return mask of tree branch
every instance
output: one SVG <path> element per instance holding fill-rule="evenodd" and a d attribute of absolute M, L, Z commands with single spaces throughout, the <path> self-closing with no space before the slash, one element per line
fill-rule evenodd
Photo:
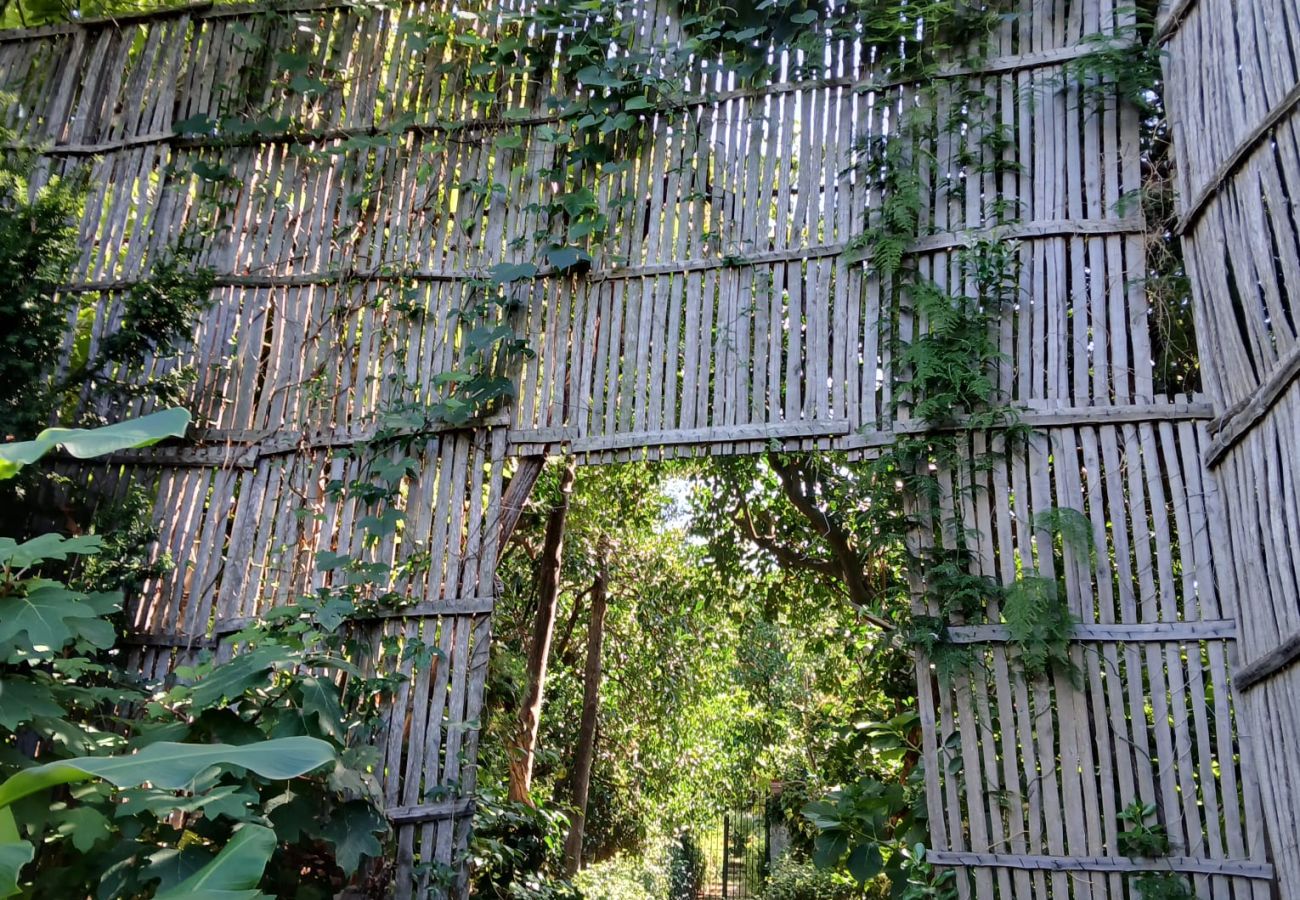
<path fill-rule="evenodd" d="M 894 624 L 869 612 L 876 598 L 867 581 L 863 562 L 854 548 L 850 534 L 836 516 L 818 506 L 814 494 L 815 480 L 812 472 L 795 462 L 783 460 L 779 454 L 770 451 L 767 455 L 768 463 L 776 474 L 788 499 L 827 543 L 834 559 L 835 576 L 843 583 L 850 603 L 872 623 L 886 630 L 893 630 Z"/>

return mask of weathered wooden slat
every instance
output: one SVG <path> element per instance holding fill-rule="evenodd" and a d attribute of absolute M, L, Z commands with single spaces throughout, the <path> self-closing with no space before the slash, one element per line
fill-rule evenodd
<path fill-rule="evenodd" d="M 1084 642 L 1174 642 L 1236 639 L 1237 629 L 1235 620 L 1204 620 L 1119 624 L 1095 624 L 1083 623 L 1075 625 L 1071 634 L 1072 640 Z M 1011 637 L 1008 626 L 999 624 L 949 626 L 948 636 L 954 643 L 965 644 L 1009 641 Z"/>
<path fill-rule="evenodd" d="M 1233 673 L 1233 684 L 1238 691 L 1244 692 L 1252 689 L 1274 675 L 1289 668 L 1300 659 L 1300 631 L 1289 636 L 1277 646 L 1266 654 L 1251 660 Z"/>
<path fill-rule="evenodd" d="M 967 853 L 935 850 L 927 853 L 927 859 L 937 865 L 946 866 L 996 867 L 1057 872 L 1122 872 L 1129 873 L 1152 872 L 1168 872 L 1234 876 L 1251 879 L 1270 880 L 1273 876 L 1273 866 L 1252 860 L 1212 859 L 1173 856 L 1149 859 L 1122 857 L 1051 856 Z"/>

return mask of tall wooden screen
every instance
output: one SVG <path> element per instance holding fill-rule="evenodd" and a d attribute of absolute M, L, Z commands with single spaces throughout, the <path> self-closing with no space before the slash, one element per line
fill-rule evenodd
<path fill-rule="evenodd" d="M 1300 757 L 1297 688 L 1300 684 L 1300 584 L 1295 537 L 1300 514 L 1297 504 L 1296 418 L 1300 395 L 1300 332 L 1295 313 L 1300 281 L 1300 233 L 1295 220 L 1300 189 L 1300 9 L 1287 0 L 1259 0 L 1249 4 L 1202 0 L 1167 4 L 1161 26 L 1169 111 L 1177 149 L 1180 229 L 1195 299 L 1203 371 L 1216 416 L 1202 453 L 1221 491 L 1226 515 L 1214 523 L 1215 542 L 1226 549 L 1220 583 L 1241 628 L 1234 680 L 1242 699 L 1243 717 L 1256 744 L 1265 820 L 1283 897 L 1300 897 Z"/>
<path fill-rule="evenodd" d="M 865 47 L 839 37 L 817 59 L 783 58 L 771 82 L 746 88 L 716 60 L 697 59 L 677 73 L 686 94 L 633 117 L 626 160 L 584 176 L 611 222 L 586 274 L 513 281 L 517 328 L 537 353 L 521 366 L 511 421 L 421 435 L 402 501 L 406 527 L 366 550 L 385 562 L 428 551 L 428 574 L 394 585 L 417 605 L 365 624 L 377 641 L 421 638 L 443 652 L 408 672 L 381 738 L 383 789 L 397 828 L 396 893 L 448 892 L 429 880 L 432 863 L 459 864 L 470 820 L 503 472 L 511 456 L 570 451 L 589 462 L 768 449 L 833 449 L 864 457 L 923 424 L 909 418 L 893 355 L 928 326 L 902 310 L 858 245 L 867 211 L 881 201 L 858 170 L 868 143 L 891 140 L 898 112 L 924 98 L 937 123 L 975 91 L 1004 140 L 977 146 L 940 127 L 925 150 L 936 160 L 913 256 L 922 277 L 956 287 L 960 249 L 975 240 L 998 240 L 1018 258 L 1017 299 L 1000 313 L 998 388 L 1035 431 L 1024 446 L 985 432 L 963 437 L 965 453 L 998 463 L 939 473 L 979 571 L 1007 582 L 1026 570 L 1061 578 L 1078 625 L 1071 651 L 1080 678 L 1019 676 L 997 610 L 950 628 L 977 664 L 949 683 L 917 660 L 935 863 L 956 868 L 963 897 L 1126 897 L 1126 875 L 1145 870 L 1186 872 L 1202 897 L 1266 897 L 1273 872 L 1261 830 L 1254 747 L 1237 724 L 1229 667 L 1237 634 L 1237 591 L 1221 590 L 1233 571 L 1254 579 L 1269 569 L 1225 557 L 1228 532 L 1262 500 L 1221 499 L 1204 466 L 1211 406 L 1204 397 L 1171 397 L 1156 381 L 1145 291 L 1145 225 L 1123 200 L 1141 187 L 1139 113 L 1105 93 L 1079 90 L 1077 65 L 1105 35 L 1122 42 L 1132 21 L 1112 0 L 1020 0 L 976 63 L 954 63 L 928 91 L 878 76 Z M 313 565 L 317 551 L 345 552 L 364 509 L 326 488 L 364 464 L 341 450 L 367 442 L 392 407 L 437 399 L 437 379 L 466 352 L 458 313 L 494 264 L 532 260 L 547 230 L 536 212 L 554 162 L 547 77 L 485 97 L 465 85 L 487 39 L 511 27 L 500 9 L 472 5 L 300 3 L 279 8 L 215 7 L 0 34 L 0 84 L 14 96 L 6 120 L 21 142 L 41 145 L 44 172 L 89 169 L 92 185 L 74 284 L 101 335 L 114 328 L 115 296 L 143 278 L 185 233 L 206 233 L 199 261 L 217 271 L 216 304 L 199 325 L 188 358 L 200 373 L 190 404 L 201 421 L 194 444 L 67 470 L 113 493 L 132 478 L 154 486 L 162 541 L 181 567 L 143 592 L 133 614 L 140 667 L 156 674 L 332 577 Z M 1119 850 L 1119 812 L 1135 800 L 1155 804 L 1173 847 L 1169 860 L 1131 860 Z M 651 53 L 681 42 L 670 2 L 620 5 Z M 1055 549 L 1040 515 L 1068 508 L 1088 523 L 1093 550 Z M 315 59 L 302 85 L 275 62 L 286 48 Z M 461 40 L 432 40 L 420 25 L 432 16 L 453 19 Z"/>

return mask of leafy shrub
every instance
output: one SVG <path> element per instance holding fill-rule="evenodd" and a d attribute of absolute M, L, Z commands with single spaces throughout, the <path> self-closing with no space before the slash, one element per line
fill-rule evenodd
<path fill-rule="evenodd" d="M 240 651 L 227 663 L 203 655 L 170 686 L 139 677 L 125 665 L 114 620 L 124 606 L 121 588 L 137 578 L 129 551 L 145 533 L 130 527 L 116 534 L 40 534 L 27 539 L 0 538 L 0 872 L 0 897 L 21 890 L 33 897 L 195 897 L 197 883 L 235 897 L 262 891 L 307 899 L 334 897 L 359 869 L 363 858 L 380 855 L 387 824 L 380 812 L 365 719 L 339 685 L 344 673 L 350 694 L 375 695 L 360 672 L 342 660 L 332 635 L 313 620 L 311 606 L 283 608 L 274 622 L 235 635 Z M 189 417 L 185 410 L 170 410 L 102 429 L 48 429 L 33 441 L 0 446 L 0 480 L 9 479 L 57 445 L 83 458 L 184 433 Z M 116 560 L 94 565 L 106 552 L 119 554 Z"/>
<path fill-rule="evenodd" d="M 681 829 L 677 833 L 673 842 L 669 845 L 668 862 L 669 900 L 689 900 L 697 895 L 702 885 L 705 871 L 705 860 L 703 852 L 690 829 Z"/>
<path fill-rule="evenodd" d="M 474 896 L 497 900 L 581 900 L 582 895 L 558 874 L 563 868 L 564 843 L 568 828 L 568 819 L 559 811 L 507 800 L 491 789 L 483 789 L 478 793 L 474 830 L 470 848 Z"/>
<path fill-rule="evenodd" d="M 591 866 L 580 873 L 574 880 L 574 884 L 581 892 L 584 900 L 643 900 L 668 896 L 669 883 L 666 868 L 663 861 L 658 862 L 645 858 L 620 854 Z"/>
<path fill-rule="evenodd" d="M 857 900 L 869 896 L 850 878 L 830 870 L 817 868 L 812 862 L 796 859 L 788 854 L 776 861 L 760 896 L 760 900 Z"/>

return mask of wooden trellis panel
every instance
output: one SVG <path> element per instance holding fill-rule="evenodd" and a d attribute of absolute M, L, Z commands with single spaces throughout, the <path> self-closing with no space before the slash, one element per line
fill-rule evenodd
<path fill-rule="evenodd" d="M 1077 626 L 1071 656 L 1078 677 L 1062 672 L 1028 682 L 1021 676 L 995 605 L 986 619 L 953 626 L 952 637 L 974 650 L 974 668 L 944 685 L 919 660 L 922 717 L 929 725 L 927 782 L 933 819 L 934 860 L 972 868 L 960 886 L 970 897 L 1125 897 L 1126 874 L 1156 868 L 1150 861 L 1126 859 L 1118 849 L 1119 813 L 1135 800 L 1156 805 L 1171 843 L 1171 858 L 1160 864 L 1188 876 L 1200 897 L 1269 897 L 1272 872 L 1259 824 L 1259 793 L 1249 746 L 1239 741 L 1228 667 L 1237 626 L 1216 588 L 1222 572 L 1223 509 L 1200 460 L 1207 434 L 1201 422 L 1148 422 L 1040 429 L 1023 449 L 977 433 L 964 450 L 972 460 L 1000 457 L 991 469 L 945 473 L 946 511 L 970 530 L 967 542 L 979 573 L 1009 584 L 1026 570 L 1060 581 Z M 1079 512 L 1090 529 L 1093 547 L 1056 539 L 1041 518 L 1063 508 Z"/>
<path fill-rule="evenodd" d="M 1203 369 L 1216 414 L 1204 454 L 1222 493 L 1226 516 L 1219 526 L 1221 543 L 1232 554 L 1222 576 L 1223 593 L 1236 612 L 1240 633 L 1234 683 L 1242 696 L 1243 719 L 1256 741 L 1265 820 L 1283 897 L 1300 897 L 1300 712 L 1295 704 L 1300 687 L 1300 552 L 1294 542 L 1300 517 L 1296 447 L 1300 405 L 1300 326 L 1295 315 L 1300 286 L 1300 235 L 1295 218 L 1300 192 L 1300 9 L 1291 0 L 1258 0 L 1249 4 L 1205 0 L 1167 4 L 1161 24 L 1169 108 L 1178 160 L 1180 227 L 1193 289 Z"/>
<path fill-rule="evenodd" d="M 422 440 L 408 452 L 416 475 L 405 480 L 401 501 L 402 529 L 363 545 L 363 516 L 391 511 L 327 489 L 330 483 L 365 479 L 366 463 L 359 457 L 344 458 L 323 447 L 221 461 L 208 455 L 177 466 L 174 456 L 160 460 L 148 452 L 124 454 L 105 467 L 61 465 L 62 474 L 84 481 L 103 504 L 118 500 L 129 485 L 155 493 L 155 518 L 161 529 L 154 553 L 171 557 L 176 571 L 146 584 L 130 608 L 129 663 L 150 677 L 162 678 L 179 666 L 194 664 L 198 650 L 229 653 L 229 637 L 271 609 L 349 582 L 346 570 L 319 567 L 316 554 L 331 553 L 403 571 L 370 590 L 375 595 L 390 590 L 407 601 L 401 608 L 381 607 L 357 620 L 372 654 L 360 663 L 403 676 L 379 733 L 379 787 L 398 836 L 395 875 L 399 895 L 424 892 L 436 871 L 427 864 L 454 865 L 464 851 L 473 810 L 479 725 L 488 662 L 506 430 L 500 428 L 448 433 Z"/>
<path fill-rule="evenodd" d="M 957 290 L 960 248 L 982 237 L 1016 247 L 1018 289 L 998 321 L 1000 391 L 1038 429 L 1027 452 L 1015 451 L 952 510 L 976 538 L 979 571 L 1009 581 L 1023 567 L 1054 574 L 1033 516 L 1063 506 L 1088 517 L 1097 557 L 1065 556 L 1064 585 L 1081 627 L 1074 653 L 1083 681 L 1016 679 L 996 617 L 957 628 L 983 666 L 951 687 L 934 684 L 924 658 L 918 663 L 936 862 L 957 867 L 963 897 L 1124 897 L 1127 871 L 1165 866 L 1119 855 L 1117 811 L 1136 799 L 1157 803 L 1182 870 L 1203 897 L 1263 897 L 1271 878 L 1252 766 L 1257 758 L 1294 770 L 1294 744 L 1248 709 L 1245 720 L 1272 741 L 1260 755 L 1239 727 L 1228 671 L 1240 617 L 1251 660 L 1298 626 L 1279 611 L 1275 630 L 1234 608 L 1245 590 L 1291 591 L 1288 547 L 1257 540 L 1227 563 L 1228 534 L 1241 546 L 1273 508 L 1292 516 L 1289 474 L 1279 465 L 1268 497 L 1250 490 L 1266 444 L 1224 448 L 1223 503 L 1204 467 L 1211 403 L 1162 393 L 1152 370 L 1153 322 L 1144 297 L 1145 225 L 1122 202 L 1142 187 L 1138 111 L 1115 100 L 1086 98 L 1072 68 L 1105 34 L 1124 41 L 1130 15 L 1110 0 L 1020 0 L 974 66 L 953 65 L 928 93 L 891 81 L 852 40 L 829 45 L 821 60 L 786 58 L 771 84 L 745 89 L 714 60 L 696 59 L 680 79 L 684 96 L 637 117 L 618 165 L 590 167 L 583 182 L 611 221 L 586 274 L 512 282 L 516 327 L 537 352 L 518 369 L 518 400 L 505 423 L 423 437 L 404 497 L 405 530 L 371 550 L 386 562 L 428 549 L 428 573 L 398 588 L 418 606 L 370 625 L 377 642 L 422 639 L 443 651 L 405 682 L 382 741 L 384 794 L 398 828 L 397 893 L 427 892 L 429 863 L 459 864 L 469 825 L 504 459 L 564 448 L 590 461 L 820 447 L 866 456 L 917 425 L 891 355 L 927 327 L 899 308 L 855 243 L 875 197 L 860 170 L 866 141 L 890 139 L 899 112 L 920 102 L 940 126 L 975 93 L 984 107 L 968 133 L 937 127 L 921 232 L 911 252 L 921 276 Z M 218 273 L 214 301 L 180 362 L 196 366 L 197 445 L 66 470 L 114 495 L 132 481 L 153 487 L 164 550 L 182 565 L 147 589 L 133 610 L 139 666 L 160 675 L 266 610 L 330 583 L 314 553 L 347 551 L 363 509 L 324 490 L 362 464 L 331 451 L 365 441 L 392 405 L 437 400 L 436 376 L 464 358 L 457 316 L 495 264 L 533 261 L 559 226 L 540 219 L 556 148 L 545 138 L 554 73 L 507 83 L 490 98 L 467 87 L 468 72 L 504 27 L 501 9 L 401 3 L 386 8 L 309 1 L 284 8 L 216 7 L 0 34 L 0 86 L 17 98 L 2 114 L 21 142 L 44 144 L 43 175 L 87 170 L 91 187 L 72 290 L 95 312 L 92 342 L 116 327 L 120 298 L 187 233 L 208 232 L 197 261 Z M 1256 239 L 1232 256 L 1233 274 L 1213 251 L 1193 259 L 1211 399 L 1223 408 L 1295 371 L 1287 290 L 1267 287 L 1300 267 Z M 1209 97 L 1240 88 L 1218 57 L 1192 49 L 1204 0 L 1170 41 L 1172 65 Z M 1294 108 L 1295 90 L 1275 57 L 1243 59 L 1254 110 Z M 667 0 L 621 6 L 666 70 L 679 39 Z M 1271 112 L 1238 129 L 1258 157 L 1265 193 L 1294 173 L 1291 143 L 1250 138 L 1256 122 L 1290 124 Z M 1216 181 L 1205 172 L 1246 162 L 1234 143 L 1183 169 L 1184 200 Z M 292 91 L 275 58 L 288 49 L 311 56 L 317 87 Z M 1206 199 L 1205 209 L 1280 222 L 1285 203 L 1254 204 L 1249 184 L 1237 208 Z M 1259 316 L 1205 302 L 1211 282 L 1239 297 L 1260 286 Z M 1294 34 L 1294 9 L 1261 2 L 1255 31 Z M 260 122 L 257 133 L 224 144 L 210 139 L 215 123 Z M 1291 811 L 1291 792 L 1268 788 L 1268 810 Z M 1284 404 L 1265 423 L 1280 438 L 1291 419 Z M 994 127 L 1006 137 L 997 151 L 973 143 Z M 131 405 L 97 410 L 112 418 L 144 411 Z M 450 21 L 461 42 L 427 26 Z"/>

